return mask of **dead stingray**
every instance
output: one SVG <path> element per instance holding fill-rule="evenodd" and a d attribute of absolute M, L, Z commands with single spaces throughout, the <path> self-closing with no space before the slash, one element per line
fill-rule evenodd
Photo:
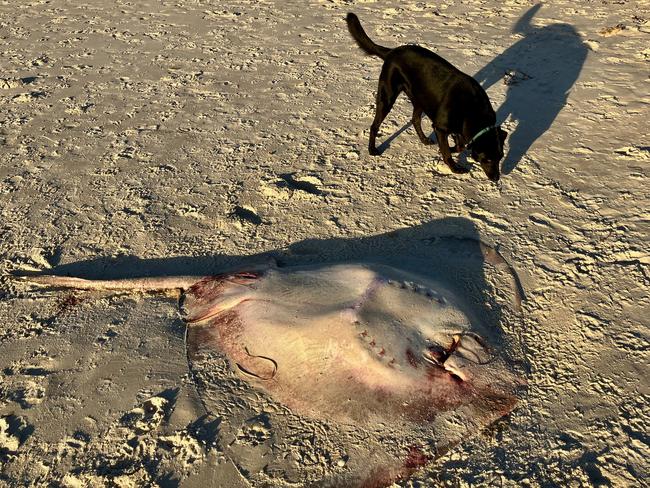
<path fill-rule="evenodd" d="M 497 348 L 501 345 L 494 332 L 484 327 L 460 298 L 433 281 L 388 266 L 350 263 L 330 265 L 278 268 L 203 277 L 168 277 L 99 281 L 50 275 L 30 276 L 25 279 L 44 285 L 86 289 L 154 291 L 181 290 L 181 312 L 187 325 L 188 358 L 196 365 L 211 354 L 223 356 L 233 371 L 248 383 L 297 415 L 333 425 L 360 428 L 373 433 L 376 447 L 329 478 L 312 484 L 319 486 L 384 486 L 407 476 L 452 445 L 510 412 L 516 403 L 516 390 L 524 383 Z M 313 474 L 301 482 L 319 479 Z"/>

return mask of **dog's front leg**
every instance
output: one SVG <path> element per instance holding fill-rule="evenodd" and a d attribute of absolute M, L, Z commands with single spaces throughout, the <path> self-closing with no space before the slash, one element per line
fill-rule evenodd
<path fill-rule="evenodd" d="M 453 159 L 451 155 L 451 152 L 448 141 L 448 134 L 439 129 L 435 128 L 435 132 L 439 147 L 440 152 L 442 156 L 443 160 L 449 167 L 453 173 L 461 174 L 469 172 L 469 169 L 463 167 L 458 165 Z"/>
<path fill-rule="evenodd" d="M 453 153 L 459 153 L 463 151 L 464 151 L 465 147 L 462 136 L 457 134 L 452 134 L 452 140 L 453 138 L 455 144 L 454 146 L 450 148 L 450 152 Z"/>

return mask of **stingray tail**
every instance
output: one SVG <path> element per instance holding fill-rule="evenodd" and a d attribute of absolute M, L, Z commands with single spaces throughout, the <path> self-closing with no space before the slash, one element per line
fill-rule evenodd
<path fill-rule="evenodd" d="M 38 285 L 61 288 L 69 288 L 85 290 L 106 290 L 123 291 L 130 290 L 151 292 L 184 289 L 188 288 L 203 278 L 199 276 L 182 276 L 148 277 L 108 280 L 90 280 L 81 278 L 55 275 L 24 275 L 20 276 L 14 275 L 13 279 Z"/>
<path fill-rule="evenodd" d="M 379 56 L 380 58 L 385 59 L 387 55 L 391 50 L 390 48 L 384 47 L 377 44 L 372 41 L 363 29 L 357 16 L 353 13 L 348 13 L 346 19 L 348 29 L 353 38 L 361 49 L 367 54 Z"/>

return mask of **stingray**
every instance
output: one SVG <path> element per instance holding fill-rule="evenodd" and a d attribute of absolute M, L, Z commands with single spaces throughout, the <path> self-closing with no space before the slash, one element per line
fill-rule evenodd
<path fill-rule="evenodd" d="M 434 280 L 389 266 L 363 263 L 331 264 L 260 269 L 209 276 L 185 276 L 102 280 L 50 275 L 28 276 L 25 280 L 48 286 L 93 290 L 140 291 L 179 291 L 181 315 L 187 326 L 186 344 L 190 365 L 200 372 L 210 355 L 222 358 L 230 372 L 252 389 L 296 415 L 333 428 L 356 448 L 346 448 L 346 466 L 319 480 L 319 473 L 293 479 L 312 486 L 384 486 L 406 477 L 456 443 L 509 413 L 516 405 L 518 391 L 524 382 L 506 353 L 496 331 L 483 324 L 480 316 L 458 295 Z M 355 434 L 349 432 L 368 432 L 367 442 Z M 351 451 L 361 455 L 349 461 Z"/>

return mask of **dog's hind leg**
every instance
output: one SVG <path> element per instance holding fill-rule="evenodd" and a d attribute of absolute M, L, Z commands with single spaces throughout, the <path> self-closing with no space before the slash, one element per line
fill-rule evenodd
<path fill-rule="evenodd" d="M 402 90 L 395 82 L 391 82 L 389 74 L 389 70 L 384 67 L 380 75 L 376 103 L 376 110 L 374 119 L 370 129 L 370 133 L 368 150 L 371 155 L 379 155 L 380 153 L 376 147 L 376 137 L 381 124 L 390 111 L 397 97 Z"/>
<path fill-rule="evenodd" d="M 469 170 L 457 164 L 452 157 L 451 152 L 448 141 L 448 134 L 441 130 L 436 128 L 435 131 L 436 137 L 438 141 L 439 149 L 444 161 L 449 167 L 453 173 L 461 174 L 469 172 Z"/>
<path fill-rule="evenodd" d="M 412 123 L 422 143 L 426 145 L 432 145 L 433 141 L 426 136 L 423 131 L 421 125 L 421 117 L 423 112 L 422 108 L 414 104 L 412 119 Z"/>

